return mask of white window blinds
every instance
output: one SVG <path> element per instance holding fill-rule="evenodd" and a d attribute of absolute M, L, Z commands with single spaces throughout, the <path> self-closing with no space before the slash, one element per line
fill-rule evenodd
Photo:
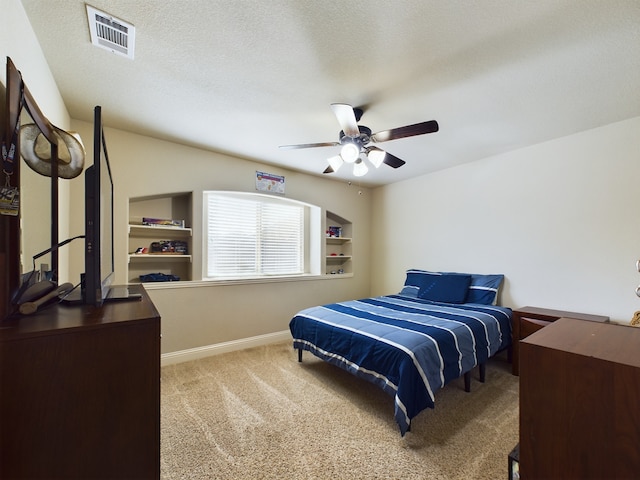
<path fill-rule="evenodd" d="M 224 192 L 205 192 L 206 220 L 205 230 L 207 255 L 206 270 L 206 277 L 254 277 L 276 275 L 292 275 L 304 273 L 304 207 L 296 202 L 258 195 L 228 193 Z"/>

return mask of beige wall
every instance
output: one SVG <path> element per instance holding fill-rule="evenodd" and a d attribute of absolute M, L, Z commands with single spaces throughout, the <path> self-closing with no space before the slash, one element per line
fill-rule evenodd
<path fill-rule="evenodd" d="M 379 259 L 373 265 L 372 295 L 398 291 L 404 280 L 404 269 L 415 268 L 482 273 L 505 273 L 506 281 L 501 303 L 513 307 L 529 305 L 612 316 L 616 320 L 628 322 L 640 307 L 640 300 L 634 292 L 640 280 L 635 264 L 640 255 L 640 224 L 637 213 L 640 172 L 640 117 L 446 170 L 374 190 L 373 258 Z"/>
<path fill-rule="evenodd" d="M 1 0 L 2 27 L 0 29 L 0 57 L 2 64 L 0 71 L 0 80 L 4 86 L 6 82 L 6 57 L 10 57 L 17 68 L 21 73 L 24 81 L 41 110 L 51 123 L 63 129 L 69 129 L 70 118 L 35 35 L 19 0 Z M 50 179 L 34 172 L 22 161 L 21 166 L 21 214 L 24 231 L 23 240 L 23 269 L 31 270 L 33 255 L 48 248 L 50 244 L 51 211 L 50 206 Z M 69 180 L 59 180 L 59 187 L 59 241 L 69 237 L 68 225 L 69 217 Z M 67 268 L 68 256 L 66 249 L 61 249 L 59 253 L 61 278 L 65 278 L 68 274 Z M 50 256 L 45 256 L 38 261 L 50 264 Z M 29 122 L 28 117 L 25 113 L 23 123 Z"/>
<path fill-rule="evenodd" d="M 368 296 L 370 289 L 370 193 L 368 189 L 351 187 L 344 183 L 276 168 L 238 158 L 197 149 L 108 128 L 105 132 L 115 186 L 116 283 L 126 283 L 128 204 L 129 198 L 178 192 L 193 192 L 194 283 L 175 285 L 150 285 L 148 289 L 162 316 L 162 353 L 188 349 L 286 330 L 290 319 L 299 309 L 318 304 Z M 201 277 L 202 191 L 209 190 L 255 191 L 255 170 L 284 175 L 286 180 L 286 197 L 320 206 L 353 222 L 354 275 L 350 278 L 333 277 L 311 280 L 274 282 L 238 285 L 222 285 L 198 281 Z M 72 182 L 72 217 L 70 230 L 76 234 L 84 231 L 83 181 Z M 73 253 L 71 263 L 72 278 L 78 278 L 83 266 L 81 244 L 69 246 Z M 92 137 L 92 124 L 74 120 L 71 127 L 89 141 Z M 103 108 L 103 115 L 109 115 Z"/>

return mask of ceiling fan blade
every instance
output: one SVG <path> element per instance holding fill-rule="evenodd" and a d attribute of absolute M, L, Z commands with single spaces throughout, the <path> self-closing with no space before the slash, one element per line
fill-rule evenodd
<path fill-rule="evenodd" d="M 423 122 L 416 124 L 396 128 L 375 133 L 371 136 L 371 140 L 375 142 L 382 142 L 402 138 L 437 132 L 439 129 L 438 121 L 432 120 L 431 121 Z"/>
<path fill-rule="evenodd" d="M 324 174 L 334 173 L 333 167 L 329 166 L 323 171 L 323 175 Z"/>
<path fill-rule="evenodd" d="M 324 142 L 320 143 L 301 144 L 291 145 L 282 145 L 278 148 L 285 149 L 302 149 L 306 148 L 323 147 L 338 146 L 341 144 L 338 142 Z"/>
<path fill-rule="evenodd" d="M 331 108 L 336 116 L 344 134 L 350 137 L 359 137 L 360 133 L 353 107 L 351 105 L 334 103 L 336 104 L 331 104 Z"/>
<path fill-rule="evenodd" d="M 384 152 L 386 153 L 383 163 L 393 168 L 398 168 L 402 166 L 406 163 L 405 161 L 393 155 L 388 152 Z"/>

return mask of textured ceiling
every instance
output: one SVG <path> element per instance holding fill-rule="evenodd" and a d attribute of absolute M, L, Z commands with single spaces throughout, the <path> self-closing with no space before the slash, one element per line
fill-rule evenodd
<path fill-rule="evenodd" d="M 395 170 L 384 165 L 359 180 L 344 166 L 333 177 L 369 185 L 390 183 L 640 115 L 640 2 L 636 0 L 480 0 L 476 1 L 376 0 L 92 0 L 91 5 L 136 26 L 135 60 L 131 60 L 91 45 L 85 7 L 82 0 L 21 0 L 72 118 L 92 122 L 93 105 L 102 105 L 107 126 L 320 175 L 338 147 L 282 151 L 278 145 L 337 141 L 340 128 L 329 104 L 337 102 L 366 107 L 360 124 L 370 127 L 373 132 L 434 119 L 440 123 L 440 132 L 377 144 L 408 163 Z"/>

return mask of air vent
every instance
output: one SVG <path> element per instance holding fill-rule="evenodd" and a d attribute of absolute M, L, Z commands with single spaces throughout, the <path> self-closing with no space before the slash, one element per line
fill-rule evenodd
<path fill-rule="evenodd" d="M 98 10 L 86 4 L 88 20 L 90 31 L 92 44 L 110 51 L 113 53 L 134 59 L 135 34 L 135 27 L 124 21 L 114 17 L 107 13 Z"/>

